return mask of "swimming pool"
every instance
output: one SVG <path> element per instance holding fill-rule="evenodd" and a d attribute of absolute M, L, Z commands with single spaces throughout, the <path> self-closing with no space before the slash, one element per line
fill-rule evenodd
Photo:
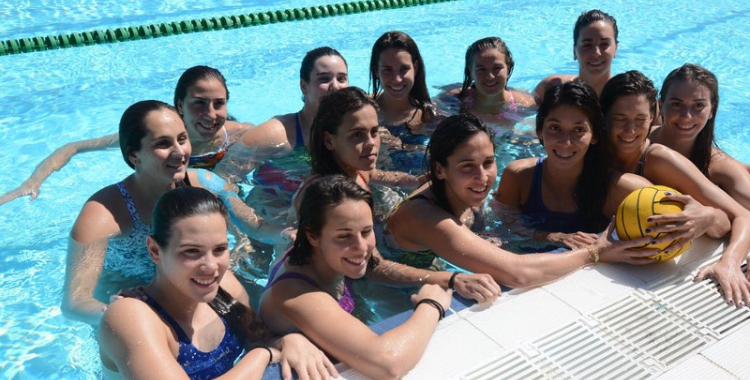
<path fill-rule="evenodd" d="M 124 107 L 145 97 L 170 101 L 175 81 L 185 68 L 202 63 L 219 68 L 228 79 L 231 95 L 230 112 L 240 120 L 259 123 L 276 114 L 299 109 L 298 65 L 304 52 L 319 45 L 336 46 L 349 61 L 351 84 L 366 87 L 370 45 L 386 30 L 398 29 L 409 33 L 419 44 L 426 64 L 428 84 L 436 86 L 462 81 L 464 47 L 483 36 L 497 35 L 507 41 L 517 63 L 510 85 L 530 90 L 545 74 L 576 71 L 577 65 L 572 59 L 572 25 L 579 12 L 600 5 L 596 2 L 560 1 L 552 8 L 543 0 L 518 2 L 481 0 L 449 3 L 339 17 L 113 44 L 0 57 L 3 81 L 0 93 L 6 111 L 0 118 L 0 158 L 12 169 L 0 173 L 0 194 L 17 186 L 44 156 L 66 142 L 113 133 Z M 0 207 L 0 279 L 0 375 L 10 378 L 96 378 L 99 368 L 95 340 L 88 326 L 64 320 L 58 308 L 64 273 L 67 234 L 80 207 L 91 193 L 131 173 L 116 150 L 79 156 L 45 182 L 38 200 L 20 199 Z M 659 84 L 670 70 L 688 61 L 702 64 L 716 73 L 720 82 L 722 100 L 716 127 L 720 146 L 743 161 L 750 162 L 750 139 L 744 123 L 749 120 L 750 54 L 745 47 L 750 44 L 750 4 L 741 1 L 716 0 L 694 10 L 694 5 L 681 2 L 616 1 L 603 8 L 617 18 L 620 31 L 620 45 L 613 72 L 639 68 Z M 50 2 L 45 11 L 30 2 L 4 6 L 2 38 L 15 38 L 118 26 L 252 12 L 271 8 L 267 3 L 217 0 L 204 6 L 182 1 L 144 2 L 125 9 L 113 2 Z M 275 2 L 281 8 L 327 3 L 323 1 Z"/>

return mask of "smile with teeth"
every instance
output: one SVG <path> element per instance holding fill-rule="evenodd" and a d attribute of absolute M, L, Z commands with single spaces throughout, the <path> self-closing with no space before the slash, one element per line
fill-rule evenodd
<path fill-rule="evenodd" d="M 197 284 L 203 286 L 209 286 L 215 283 L 217 279 L 216 277 L 211 277 L 209 278 L 193 278 L 192 281 Z"/>
<path fill-rule="evenodd" d="M 365 257 L 357 258 L 344 258 L 344 262 L 345 261 L 350 264 L 357 266 L 361 266 L 365 264 L 366 260 L 366 255 Z"/>
<path fill-rule="evenodd" d="M 569 158 L 575 155 L 576 152 L 572 152 L 564 153 L 554 150 L 555 156 L 562 158 Z"/>
<path fill-rule="evenodd" d="M 184 165 L 184 161 L 181 160 L 181 161 L 173 163 L 168 163 L 166 166 L 169 168 L 178 170 L 182 168 Z"/>
<path fill-rule="evenodd" d="M 482 193 L 486 192 L 487 188 L 488 188 L 486 184 L 485 186 L 481 187 L 470 187 L 469 190 L 476 193 Z"/>
<path fill-rule="evenodd" d="M 390 85 L 389 88 L 394 91 L 399 92 L 397 91 L 402 91 L 405 87 L 405 85 L 401 84 L 403 85 L 398 86 Z"/>
<path fill-rule="evenodd" d="M 636 141 L 636 136 L 631 136 L 633 137 L 620 137 L 619 139 L 624 142 L 627 143 L 631 143 L 635 141 Z"/>
<path fill-rule="evenodd" d="M 602 60 L 598 60 L 600 61 L 590 61 L 587 63 L 591 66 L 596 67 L 600 66 L 604 64 L 604 61 Z"/>
<path fill-rule="evenodd" d="M 196 125 L 200 128 L 209 131 L 213 131 L 211 130 L 217 129 L 217 125 L 213 121 L 209 124 L 206 124 L 202 122 L 197 122 Z"/>

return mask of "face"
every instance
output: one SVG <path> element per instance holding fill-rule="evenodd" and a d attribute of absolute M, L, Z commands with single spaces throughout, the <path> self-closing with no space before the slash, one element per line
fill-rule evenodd
<path fill-rule="evenodd" d="M 186 97 L 178 105 L 178 109 L 181 113 L 190 138 L 194 141 L 208 141 L 214 138 L 226 121 L 227 117 L 227 94 L 224 86 L 219 79 L 213 78 L 207 78 L 198 81 L 192 86 L 188 88 Z"/>
<path fill-rule="evenodd" d="M 689 141 L 694 141 L 698 134 L 712 117 L 711 93 L 708 87 L 701 83 L 696 81 L 689 81 L 675 80 L 670 86 L 665 97 L 662 101 L 663 127 L 667 129 L 674 138 Z"/>
<path fill-rule="evenodd" d="M 306 104 L 311 104 L 316 110 L 321 97 L 329 93 L 349 86 L 348 75 L 348 71 L 346 65 L 341 57 L 333 55 L 331 56 L 327 55 L 319 58 L 314 63 L 309 82 L 302 80 L 300 83 L 302 91 L 305 97 Z"/>
<path fill-rule="evenodd" d="M 472 77 L 475 82 L 477 90 L 486 96 L 491 96 L 501 94 L 507 85 L 508 77 L 508 68 L 506 64 L 506 56 L 497 49 L 491 48 L 477 53 L 474 57 L 474 63 L 472 68 Z"/>
<path fill-rule="evenodd" d="M 367 263 L 370 258 L 375 247 L 375 236 L 373 230 L 372 212 L 370 207 L 365 201 L 347 200 L 340 204 L 328 209 L 326 213 L 326 222 L 319 235 L 315 236 L 308 233 L 308 238 L 311 244 L 321 256 L 331 269 L 337 273 L 355 279 L 364 276 L 367 268 Z"/>
<path fill-rule="evenodd" d="M 497 170 L 494 153 L 494 146 L 488 135 L 482 132 L 478 132 L 456 148 L 452 155 L 448 157 L 446 168 L 438 163 L 436 167 L 436 177 L 445 182 L 446 194 L 449 200 L 453 199 L 464 205 L 471 206 L 479 206 L 483 204 L 497 177 Z"/>
<path fill-rule="evenodd" d="M 616 57 L 617 46 L 612 25 L 604 21 L 596 21 L 581 29 L 579 37 L 574 48 L 574 57 L 579 63 L 579 71 L 595 74 L 604 74 L 610 72 L 612 60 Z"/>
<path fill-rule="evenodd" d="M 410 92 L 413 87 L 416 70 L 411 56 L 407 51 L 394 48 L 384 50 L 380 55 L 378 66 L 378 75 L 382 84 L 385 94 L 394 99 L 404 99 L 408 98 Z"/>
<path fill-rule="evenodd" d="M 650 111 L 650 105 L 645 95 L 628 95 L 619 98 L 614 102 L 607 116 L 607 120 L 610 140 L 618 152 L 623 153 L 640 154 L 641 148 L 648 136 L 652 119 Z"/>
<path fill-rule="evenodd" d="M 229 265 L 229 255 L 226 222 L 221 213 L 202 214 L 179 219 L 171 226 L 171 235 L 166 247 L 159 247 L 152 238 L 148 237 L 148 245 L 150 254 L 164 278 L 185 295 L 197 302 L 210 302 L 216 296 L 221 280 Z"/>
<path fill-rule="evenodd" d="M 587 116 L 579 108 L 565 105 L 553 108 L 546 117 L 538 136 L 543 143 L 547 156 L 546 162 L 559 169 L 566 169 L 582 167 L 584 158 L 590 144 L 597 143 L 593 137 L 593 129 Z"/>
<path fill-rule="evenodd" d="M 327 149 L 333 151 L 338 162 L 345 169 L 364 171 L 374 169 L 380 144 L 379 126 L 376 110 L 369 104 L 359 109 L 348 113 L 343 118 L 335 136 L 325 132 L 324 142 Z"/>
<path fill-rule="evenodd" d="M 183 123 L 178 114 L 168 109 L 161 109 L 149 113 L 146 117 L 145 121 L 148 131 L 141 141 L 141 149 L 130 154 L 130 158 L 137 171 L 153 177 L 163 178 L 169 182 L 177 182 L 183 180 L 186 174 L 187 165 L 191 151 L 191 145 Z"/>

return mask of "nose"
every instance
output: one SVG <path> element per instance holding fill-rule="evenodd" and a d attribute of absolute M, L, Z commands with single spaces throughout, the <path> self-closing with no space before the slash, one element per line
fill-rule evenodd
<path fill-rule="evenodd" d="M 368 238 L 359 234 L 357 234 L 356 248 L 358 252 L 366 251 L 369 250 Z"/>
<path fill-rule="evenodd" d="M 208 271 L 214 271 L 219 268 L 218 267 L 218 261 L 216 257 L 211 253 L 210 252 L 208 253 L 203 256 L 201 265 L 202 269 L 206 269 Z"/>
<path fill-rule="evenodd" d="M 372 146 L 379 145 L 380 136 L 378 132 L 373 135 L 372 133 L 368 133 L 368 136 L 366 142 L 365 140 L 365 145 L 368 146 Z"/>
<path fill-rule="evenodd" d="M 215 119 L 217 111 L 212 102 L 209 102 L 206 109 L 206 116 L 207 116 L 212 119 Z"/>
<path fill-rule="evenodd" d="M 330 85 L 329 88 L 329 92 L 333 92 L 343 88 L 342 84 L 337 80 L 333 80 Z"/>

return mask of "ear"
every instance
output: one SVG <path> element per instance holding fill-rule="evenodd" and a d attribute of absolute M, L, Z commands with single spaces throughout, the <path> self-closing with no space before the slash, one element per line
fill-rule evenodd
<path fill-rule="evenodd" d="M 323 134 L 324 134 L 323 138 L 324 146 L 329 150 L 334 151 L 333 138 L 331 134 L 324 130 Z"/>
<path fill-rule="evenodd" d="M 618 48 L 618 44 L 619 43 L 615 42 L 615 51 L 613 55 L 613 58 L 616 58 L 616 56 Z"/>
<path fill-rule="evenodd" d="M 140 163 L 140 159 L 137 156 L 136 152 L 130 152 L 128 155 L 128 159 L 134 166 Z"/>
<path fill-rule="evenodd" d="M 150 259 L 156 264 L 159 264 L 161 260 L 160 249 L 160 248 L 156 241 L 150 236 L 148 236 L 147 239 L 147 247 Z"/>
<path fill-rule="evenodd" d="M 182 116 L 183 114 L 183 103 L 181 99 L 178 99 L 176 103 L 176 108 L 179 115 Z"/>
<path fill-rule="evenodd" d="M 320 242 L 317 236 L 311 232 L 307 230 L 306 229 L 305 233 L 309 242 L 310 242 L 311 246 L 315 247 L 319 247 L 320 243 Z"/>
<path fill-rule="evenodd" d="M 306 96 L 308 91 L 308 83 L 301 79 L 300 82 L 300 88 L 302 93 Z"/>
<path fill-rule="evenodd" d="M 576 48 L 574 45 L 573 52 L 574 61 L 577 61 L 577 57 Z"/>
<path fill-rule="evenodd" d="M 436 163 L 435 170 L 435 176 L 436 178 L 441 180 L 445 180 L 446 176 L 445 172 L 446 170 L 440 163 Z"/>
<path fill-rule="evenodd" d="M 596 145 L 598 141 L 595 137 L 592 137 L 592 138 L 589 145 Z"/>
<path fill-rule="evenodd" d="M 539 140 L 541 145 L 544 146 L 542 135 L 540 130 L 539 132 L 536 132 L 536 134 Z"/>

